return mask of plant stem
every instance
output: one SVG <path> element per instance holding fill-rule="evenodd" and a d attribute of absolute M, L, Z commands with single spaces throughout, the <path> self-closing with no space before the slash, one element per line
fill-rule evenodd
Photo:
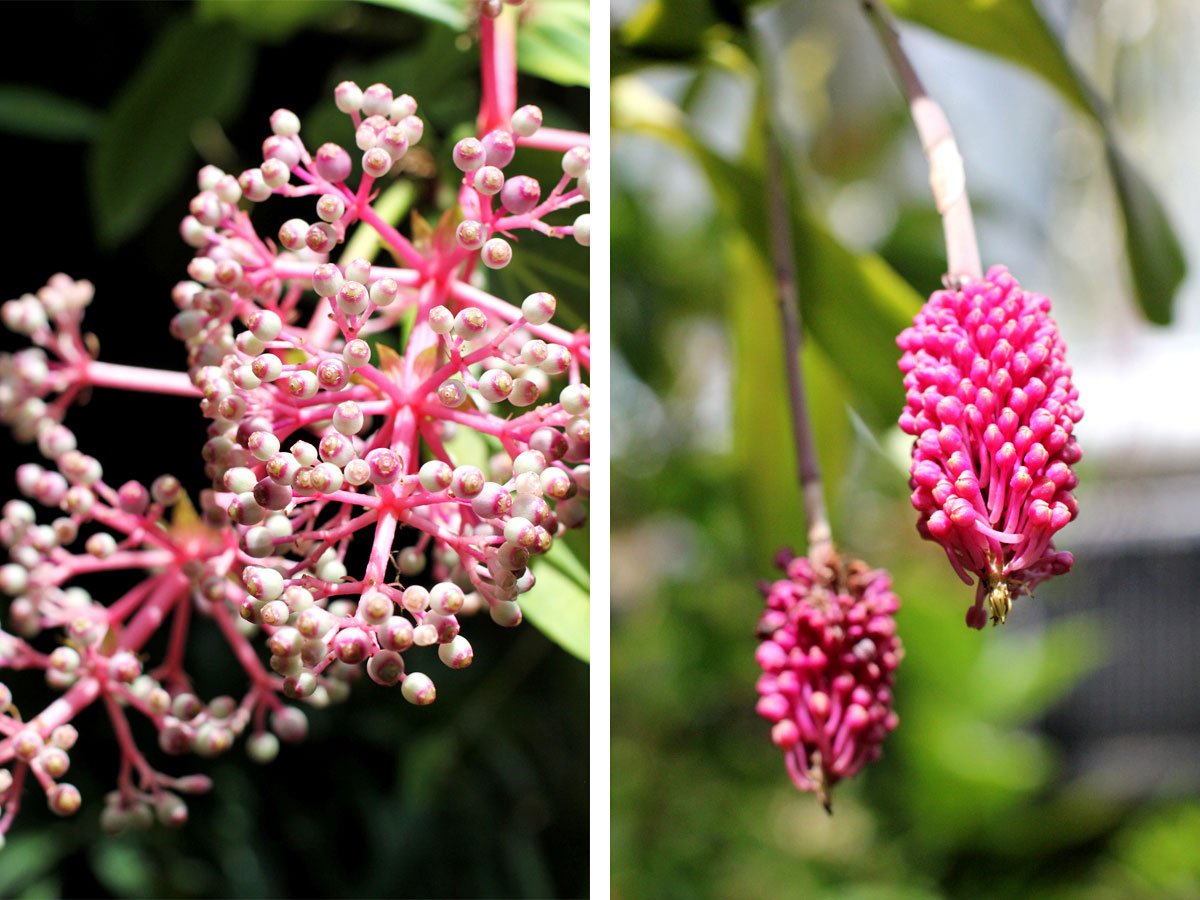
<path fill-rule="evenodd" d="M 808 528 L 808 554 L 812 559 L 824 558 L 832 547 L 832 540 L 801 368 L 803 340 L 796 275 L 793 259 L 793 241 L 790 211 L 782 158 L 774 131 L 769 128 L 766 140 L 769 173 L 780 175 L 779 179 L 767 179 L 767 199 L 771 236 L 771 250 L 777 286 L 777 296 L 782 325 L 794 442 Z"/>
<path fill-rule="evenodd" d="M 930 184 L 938 211 L 942 217 L 947 256 L 947 287 L 956 288 L 965 280 L 982 279 L 982 269 L 961 157 L 948 121 L 941 107 L 928 96 L 900 43 L 899 35 L 883 0 L 861 0 L 863 10 L 882 44 L 907 100 L 930 167 Z"/>

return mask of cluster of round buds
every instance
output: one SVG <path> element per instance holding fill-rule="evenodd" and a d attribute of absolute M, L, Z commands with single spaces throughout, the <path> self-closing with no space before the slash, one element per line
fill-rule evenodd
<path fill-rule="evenodd" d="M 36 293 L 7 301 L 0 308 L 0 320 L 6 329 L 27 339 L 34 345 L 11 354 L 0 352 L 0 422 L 10 427 L 16 440 L 25 442 L 36 440 L 44 428 L 61 421 L 66 407 L 82 385 L 80 381 L 91 358 L 86 337 L 79 331 L 84 310 L 93 299 L 94 289 L 90 282 L 74 280 L 59 273 Z"/>
<path fill-rule="evenodd" d="M 910 483 L 921 536 L 942 544 L 956 572 L 968 585 L 978 578 L 975 602 L 966 615 L 969 626 L 982 629 L 990 612 L 993 623 L 1004 621 L 1016 596 L 1031 592 L 1040 581 L 1071 569 L 1072 554 L 1055 550 L 1052 537 L 1078 514 L 1072 491 L 1078 481 L 1071 467 L 1082 457 L 1072 430 L 1083 414 L 1065 357 L 1065 345 L 1050 314 L 1049 298 L 1024 291 L 1004 267 L 995 266 L 982 281 L 967 282 L 958 289 L 936 291 L 897 341 L 904 352 L 899 363 L 908 395 L 899 426 L 914 438 Z"/>
<path fill-rule="evenodd" d="M 63 780 L 71 767 L 70 753 L 79 736 L 73 725 L 65 723 L 46 731 L 37 727 L 35 723 L 24 723 L 16 713 L 11 691 L 5 683 L 0 682 L 0 735 L 4 736 L 0 745 L 0 803 L 0 822 L 9 820 L 19 806 L 23 782 L 28 772 L 32 773 L 44 792 L 49 809 L 58 816 L 73 815 L 81 805 L 81 794 L 76 786 Z M 0 644 L 10 642 L 0 631 Z M 4 834 L 0 829 L 0 849 L 4 843 Z"/>
<path fill-rule="evenodd" d="M 103 698 L 118 735 L 127 735 L 126 710 L 135 710 L 154 724 L 162 751 L 212 756 L 227 750 L 252 722 L 255 733 L 246 746 L 254 759 L 269 759 L 280 740 L 298 740 L 306 731 L 301 711 L 282 706 L 283 679 L 271 676 L 256 660 L 233 616 L 198 593 L 199 586 L 216 582 L 232 586 L 227 574 L 231 535 L 210 530 L 195 520 L 177 478 L 165 474 L 147 486 L 132 480 L 114 489 L 103 481 L 100 463 L 73 448 L 54 454 L 55 471 L 30 462 L 17 468 L 17 486 L 29 499 L 57 511 L 53 521 L 41 525 L 30 501 L 9 500 L 0 511 L 0 542 L 8 551 L 9 561 L 0 567 L 0 592 L 11 596 L 0 638 L 0 668 L 42 669 L 48 686 L 63 696 L 25 724 L 4 719 L 13 698 L 0 684 L 0 767 L 0 805 L 15 811 L 25 774 L 33 772 L 55 813 L 67 815 L 80 806 L 79 791 L 61 781 L 76 734 L 69 720 L 85 707 Z M 164 622 L 186 625 L 193 604 L 216 620 L 235 652 L 253 683 L 243 703 L 221 696 L 205 704 L 189 692 L 183 669 L 183 644 L 174 639 L 163 663 L 148 674 L 142 648 Z M 136 762 L 141 787 L 126 782 L 111 798 L 103 817 L 104 828 L 112 831 L 154 819 L 180 825 L 187 809 L 177 794 L 206 790 L 207 780 L 199 776 L 175 778 L 151 770 L 129 739 L 121 742 L 122 754 Z M 106 606 L 78 582 L 92 573 L 141 572 L 143 579 Z M 264 716 L 270 709 L 272 734 L 264 729 Z M 1 834 L 12 817 L 0 818 Z"/>
<path fill-rule="evenodd" d="M 190 375 L 210 424 L 203 455 L 213 488 L 201 497 L 206 522 L 234 529 L 243 591 L 227 597 L 227 582 L 213 579 L 209 600 L 230 603 L 248 624 L 265 632 L 272 670 L 284 679 L 284 693 L 314 703 L 340 698 L 362 666 L 376 683 L 400 685 L 403 696 L 417 705 L 432 702 L 436 691 L 429 676 L 406 670 L 403 656 L 411 647 L 434 647 L 443 665 L 461 669 L 473 656 L 459 617 L 485 608 L 503 626 L 522 621 L 516 598 L 535 584 L 529 560 L 548 551 L 560 531 L 584 523 L 590 456 L 590 393 L 582 374 L 591 361 L 588 335 L 555 326 L 556 297 L 536 292 L 514 306 L 471 282 L 471 254 L 451 241 L 432 241 L 419 248 L 381 220 L 369 203 L 370 156 L 377 151 L 400 155 L 421 136 L 415 101 L 378 84 L 363 90 L 345 81 L 334 91 L 338 108 L 352 117 L 363 158 L 364 184 L 347 188 L 351 160 L 325 144 L 313 158 L 304 149 L 294 117 L 276 113 L 265 150 L 270 159 L 286 151 L 296 183 L 271 181 L 269 194 L 316 198 L 320 227 L 291 220 L 278 233 L 283 253 L 253 236 L 248 217 L 217 189 L 213 171 L 201 171 L 201 194 L 182 230 L 198 251 L 176 293 L 173 332 L 187 346 Z M 501 171 L 515 153 L 514 136 L 537 131 L 541 112 L 525 106 L 514 115 L 514 132 L 498 131 L 453 150 L 460 169 Z M 362 258 L 331 262 L 327 255 L 356 220 L 369 224 L 407 268 L 387 268 Z M 569 180 L 587 182 L 586 150 L 567 153 L 569 170 L 549 206 L 526 205 L 524 223 L 491 211 L 478 222 L 539 230 L 540 214 L 579 201 L 581 188 L 563 193 Z M 367 338 L 391 329 L 406 312 L 412 317 L 403 348 Z M 364 570 L 349 572 L 347 554 L 356 539 L 370 549 Z M 461 433 L 475 432 L 474 452 L 466 453 Z"/>
<path fill-rule="evenodd" d="M 864 765 L 879 758 L 884 739 L 899 723 L 892 709 L 892 683 L 903 653 L 893 616 L 900 606 L 887 573 L 855 560 L 844 567 L 835 557 L 829 565 L 815 567 L 809 558 L 780 556 L 787 577 L 763 587 L 767 604 L 758 624 L 759 646 L 755 657 L 763 672 L 758 681 L 758 713 L 772 723 L 771 740 L 783 751 L 790 776 L 798 789 L 815 793 L 826 809 L 830 809 L 830 790 L 840 780 L 854 776 Z"/>
<path fill-rule="evenodd" d="M 542 125 L 542 112 L 537 106 L 527 105 L 514 111 L 508 126 L 490 131 L 481 138 L 469 137 L 460 140 L 453 148 L 453 163 L 463 174 L 460 202 L 465 217 L 456 230 L 457 246 L 477 256 L 490 269 L 502 269 L 512 260 L 511 243 L 502 236 L 520 228 L 529 228 L 550 236 L 571 236 L 582 246 L 590 245 L 590 214 L 578 214 L 569 226 L 552 226 L 543 221 L 546 216 L 590 199 L 590 150 L 585 146 L 572 147 L 562 155 L 562 178 L 543 199 L 541 183 L 529 175 L 509 175 L 505 170 L 513 162 L 518 142 L 535 135 Z"/>

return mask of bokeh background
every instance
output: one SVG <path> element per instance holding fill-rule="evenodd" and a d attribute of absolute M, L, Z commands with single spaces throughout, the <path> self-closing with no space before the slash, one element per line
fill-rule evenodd
<path fill-rule="evenodd" d="M 0 858 L 0 897 L 583 896 L 588 880 L 588 668 L 529 625 L 508 632 L 481 620 L 471 626 L 474 666 L 439 678 L 437 703 L 421 710 L 368 681 L 357 685 L 348 704 L 310 712 L 310 738 L 262 768 L 246 759 L 241 742 L 222 759 L 167 758 L 157 751 L 152 728 L 137 733 L 152 762 L 175 775 L 199 770 L 214 777 L 214 792 L 189 799 L 191 819 L 184 828 L 105 837 L 97 827 L 104 793 L 114 786 L 118 759 L 106 716 L 90 709 L 77 722 L 81 734 L 69 776 L 85 796 L 82 811 L 68 821 L 53 818 L 32 788 Z M 106 360 L 182 369 L 182 349 L 167 335 L 171 287 L 185 275 L 190 252 L 176 230 L 195 188 L 195 170 L 208 161 L 235 173 L 257 161 L 271 111 L 283 105 L 300 114 L 307 142 L 352 141 L 347 121 L 332 105 L 332 87 L 346 77 L 366 86 L 380 79 L 417 98 L 427 125 L 414 180 L 416 207 L 428 215 L 452 203 L 454 176 L 443 163 L 454 141 L 472 132 L 479 101 L 478 53 L 464 9 L 458 0 L 250 2 L 6 4 L 6 50 L 0 60 L 0 151 L 8 213 L 0 291 L 5 299 L 35 290 L 57 270 L 94 281 L 98 294 L 86 317 Z M 100 393 L 67 417 L 85 450 L 100 458 L 112 483 L 172 472 L 194 491 L 205 485 L 199 452 L 205 424 L 191 401 Z M 586 1 L 555 0 L 527 10 L 536 23 L 522 36 L 520 96 L 543 107 L 547 125 L 588 131 Z M 497 292 L 520 297 L 534 289 L 552 290 L 568 328 L 588 320 L 587 253 L 573 242 L 528 240 L 492 285 Z M 187 663 L 202 697 L 242 688 L 223 642 L 200 621 Z M 560 170 L 554 155 L 530 151 L 517 158 L 543 181 Z M 0 457 L 7 472 L 36 453 L 3 438 Z M 24 712 L 40 682 L 6 673 Z M 570 538 L 572 551 L 587 562 L 587 531 Z M 17 495 L 11 475 L 0 474 L 0 501 Z M 19 346 L 5 331 L 0 350 Z"/>
<path fill-rule="evenodd" d="M 829 0 L 757 4 L 614 0 L 613 7 L 613 884 L 616 897 L 1104 898 L 1200 896 L 1200 631 L 1194 611 L 1200 584 L 1200 441 L 1200 281 L 1200 183 L 1193 163 L 1199 140 L 1200 9 L 1184 0 L 1001 0 L 995 3 L 892 0 L 910 57 L 954 126 L 975 208 L 984 264 L 1005 263 L 1027 288 L 1051 295 L 1081 395 L 1079 516 L 1057 543 L 1076 554 L 1075 571 L 1018 602 L 1007 626 L 974 633 L 963 624 L 973 593 L 954 577 L 939 547 L 918 540 L 907 492 L 908 442 L 894 425 L 903 399 L 894 336 L 939 282 L 946 263 L 925 162 L 905 104 L 858 4 Z M 891 570 L 904 606 L 897 620 L 908 653 L 896 680 L 899 724 L 878 765 L 835 791 L 833 818 L 792 787 L 765 723 L 755 715 L 754 627 L 776 549 L 804 543 L 762 202 L 766 188 L 794 192 L 801 303 L 810 332 L 804 359 L 836 537 L 845 550 Z M 762 136 L 767 115 L 781 131 L 789 158 L 782 172 L 764 171 Z"/>

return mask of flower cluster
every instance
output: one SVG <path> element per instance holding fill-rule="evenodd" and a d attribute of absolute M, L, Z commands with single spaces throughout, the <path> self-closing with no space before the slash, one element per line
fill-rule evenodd
<path fill-rule="evenodd" d="M 177 826 L 188 816 L 182 795 L 207 789 L 204 775 L 170 776 L 154 769 L 133 741 L 132 712 L 154 723 L 163 753 L 213 756 L 246 734 L 250 757 L 265 762 L 308 729 L 302 708 L 341 700 L 362 672 L 419 706 L 435 700 L 436 684 L 421 668 L 434 661 L 453 671 L 471 664 L 474 650 L 461 631 L 465 617 L 484 610 L 503 627 L 522 622 L 518 598 L 536 584 L 530 561 L 550 551 L 558 535 L 585 522 L 590 468 L 590 336 L 554 324 L 558 300 L 541 291 L 514 302 L 487 292 L 481 272 L 507 264 L 520 231 L 590 243 L 589 216 L 560 217 L 590 196 L 588 135 L 543 127 L 540 109 L 515 103 L 515 35 L 486 3 L 479 23 L 484 87 L 478 137 L 461 140 L 448 155 L 461 179 L 454 208 L 426 233 L 405 237 L 377 202 L 426 130 L 414 99 L 382 85 L 338 84 L 334 102 L 349 118 L 357 154 L 333 143 L 307 148 L 298 117 L 284 109 L 272 115 L 261 164 L 234 175 L 206 165 L 179 233 L 196 252 L 175 291 L 171 332 L 186 348 L 187 372 L 163 372 L 97 361 L 94 341 L 80 329 L 93 286 L 58 274 L 40 291 L 3 304 L 0 320 L 34 346 L 0 358 L 0 418 L 20 441 L 34 441 L 47 463 L 20 466 L 16 483 L 26 498 L 3 506 L 0 539 L 11 560 L 0 568 L 0 591 L 12 597 L 0 639 L 0 668 L 40 670 L 59 697 L 26 721 L 16 711 L 9 686 L 0 682 L 0 846 L 20 804 L 23 783 L 32 772 L 56 814 L 72 814 L 82 800 L 65 776 L 79 710 L 103 703 L 122 752 L 118 783 L 101 817 L 110 832 L 156 820 Z M 72 402 L 97 387 L 194 397 L 209 425 L 201 455 L 210 484 L 194 504 L 173 475 L 110 486 L 98 459 L 83 452 L 63 419 Z M 245 697 L 198 698 L 183 665 L 194 621 L 214 622 L 247 680 Z M 560 155 L 563 175 L 544 197 L 536 179 L 509 171 L 524 149 Z M 257 233 L 251 212 L 267 199 L 293 204 L 299 212 L 269 237 Z M 132 586 L 117 596 L 87 583 L 98 574 L 122 573 Z M 163 629 L 168 634 L 159 660 L 148 657 L 151 639 Z M 372 263 L 381 248 L 400 265 Z M 40 525 L 34 503 L 52 511 Z"/>
<path fill-rule="evenodd" d="M 294 114 L 275 112 L 262 166 L 234 177 L 208 166 L 180 231 L 198 251 L 174 296 L 181 309 L 171 327 L 188 348 L 189 369 L 210 425 L 204 456 L 215 489 L 202 499 L 208 520 L 229 522 L 238 532 L 242 583 L 241 616 L 270 633 L 271 663 L 293 696 L 308 697 L 331 662 L 366 666 L 380 683 L 402 683 L 406 699 L 431 703 L 435 689 L 429 676 L 406 671 L 402 654 L 412 646 L 438 646 L 441 660 L 453 668 L 469 664 L 473 651 L 460 632 L 460 616 L 484 608 L 503 626 L 521 622 L 517 596 L 534 585 L 529 558 L 548 551 L 558 530 L 583 522 L 590 440 L 589 391 L 580 374 L 589 361 L 589 337 L 551 325 L 557 299 L 546 293 L 531 294 L 517 307 L 479 289 L 468 277 L 474 261 L 496 268 L 512 255 L 507 241 L 489 235 L 526 227 L 556 235 L 543 217 L 583 199 L 578 183 L 589 178 L 586 147 L 570 147 L 563 156 L 563 178 L 543 204 L 537 182 L 527 176 L 505 177 L 519 138 L 536 134 L 542 114 L 531 106 L 514 111 L 511 128 L 458 142 L 452 156 L 464 174 L 458 202 L 466 215 L 451 241 L 433 240 L 424 253 L 382 219 L 369 204 L 373 188 L 422 136 L 414 100 L 377 83 L 365 89 L 346 81 L 334 92 L 339 108 L 351 117 L 362 158 L 358 185 L 347 184 L 354 168 L 349 152 L 331 143 L 309 153 Z M 259 202 L 276 196 L 307 201 L 319 221 L 287 220 L 278 232 L 279 245 L 256 238 L 240 200 Z M 336 264 L 327 258 L 357 220 L 374 227 L 407 268 L 376 267 L 363 257 Z M 362 572 L 349 574 L 345 554 L 359 532 L 371 533 L 369 557 Z M 454 444 L 459 429 L 473 432 L 489 456 L 472 460 Z M 413 323 L 402 353 L 382 339 L 407 317 Z M 436 581 L 430 590 L 416 582 L 429 567 Z M 315 307 L 304 313 L 303 298 L 316 294 Z"/>
<path fill-rule="evenodd" d="M 975 602 L 966 615 L 969 626 L 981 629 L 986 621 L 985 600 L 994 623 L 1004 621 L 1015 597 L 1030 593 L 1039 582 L 1071 569 L 1072 554 L 1055 550 L 1052 537 L 1078 514 L 1072 491 L 1078 481 L 1071 468 L 1082 456 L 1072 430 L 1083 414 L 1065 357 L 1065 345 L 1050 314 L 1049 298 L 1024 291 L 1006 269 L 992 267 L 982 281 L 967 282 L 960 289 L 936 291 L 898 339 L 907 402 L 898 424 L 914 438 L 911 471 L 912 503 L 919 513 L 918 528 L 923 537 L 942 544 L 956 572 L 968 584 L 978 577 Z"/>
<path fill-rule="evenodd" d="M 892 682 L 903 653 L 893 616 L 900 606 L 887 574 L 856 560 L 844 566 L 837 559 L 816 567 L 808 557 L 781 558 L 786 577 L 763 587 L 767 605 L 758 623 L 759 646 L 755 657 L 763 672 L 758 681 L 758 713 L 772 723 L 771 740 L 784 752 L 787 769 L 797 789 L 814 792 L 827 810 L 831 808 L 830 791 L 838 781 L 854 776 L 864 765 L 879 758 L 884 737 L 898 725 L 898 717 L 892 710 Z"/>

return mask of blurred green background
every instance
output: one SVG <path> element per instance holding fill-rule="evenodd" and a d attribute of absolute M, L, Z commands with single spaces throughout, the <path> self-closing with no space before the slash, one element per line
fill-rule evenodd
<path fill-rule="evenodd" d="M 939 282 L 946 260 L 924 159 L 904 103 L 857 3 L 828 0 L 776 3 L 616 0 L 613 4 L 613 630 L 612 821 L 613 895 L 621 898 L 766 897 L 843 898 L 1200 897 L 1200 637 L 1193 610 L 1200 573 L 1200 419 L 1191 390 L 1200 353 L 1200 291 L 1186 271 L 1200 256 L 1200 185 L 1194 169 L 1200 114 L 1195 98 L 1200 11 L 1182 0 L 894 1 L 908 54 L 954 126 L 974 203 L 984 264 L 1005 263 L 1028 289 L 1052 295 L 1082 397 L 1080 515 L 1057 544 L 1076 553 L 1076 570 L 1018 603 L 1006 627 L 975 633 L 963 625 L 974 592 L 957 581 L 939 547 L 918 540 L 907 490 L 908 442 L 894 425 L 903 399 L 894 337 Z M 835 790 L 833 818 L 792 787 L 765 723 L 755 715 L 754 627 L 778 547 L 804 548 L 763 199 L 768 186 L 795 196 L 796 260 L 808 340 L 804 361 L 836 538 L 845 551 L 891 570 L 903 607 L 897 620 L 908 652 L 895 685 L 900 724 L 875 767 Z M 766 172 L 762 136 L 769 116 L 787 148 L 785 171 Z"/>
<path fill-rule="evenodd" d="M 476 655 L 472 668 L 439 676 L 437 703 L 421 710 L 368 681 L 357 685 L 348 704 L 310 713 L 311 737 L 264 768 L 247 761 L 241 742 L 222 760 L 163 758 L 148 727 L 137 734 L 151 761 L 170 773 L 205 772 L 214 778 L 213 793 L 188 799 L 192 818 L 185 828 L 104 837 L 97 826 L 104 795 L 115 783 L 118 761 L 107 718 L 97 709 L 83 714 L 70 777 L 84 793 L 84 807 L 72 820 L 53 819 L 32 787 L 0 858 L 0 897 L 583 896 L 588 880 L 588 668 L 529 625 L 509 631 L 479 620 L 466 624 Z M 331 139 L 350 145 L 354 134 L 332 103 L 332 87 L 347 77 L 365 86 L 379 80 L 416 97 L 428 127 L 415 159 L 416 208 L 430 218 L 452 203 L 457 173 L 444 163 L 455 140 L 473 131 L 479 100 L 478 51 L 464 3 L 453 0 L 389 0 L 379 3 L 226 1 L 192 3 L 9 3 L 5 8 L 7 44 L 0 65 L 0 143 L 10 224 L 5 241 L 4 298 L 35 290 L 57 270 L 94 281 L 98 293 L 85 322 L 98 336 L 103 360 L 179 369 L 185 364 L 180 346 L 167 338 L 172 286 L 184 276 L 191 253 L 177 235 L 200 166 L 209 161 L 235 173 L 257 162 L 271 112 L 282 105 L 299 113 L 310 147 Z M 113 483 L 170 470 L 194 490 L 204 486 L 199 452 L 205 424 L 190 400 L 124 397 L 100 392 L 68 417 L 84 449 L 101 459 Z M 587 1 L 529 3 L 519 45 L 521 102 L 540 104 L 548 126 L 588 131 Z M 554 291 L 565 327 L 588 320 L 588 256 L 574 241 L 523 240 L 510 267 L 492 277 L 492 290 L 517 299 L 534 289 Z M 202 697 L 244 688 L 216 631 L 201 621 L 187 663 Z M 116 410 L 155 426 L 144 438 L 165 449 L 155 460 L 108 445 Z M 37 678 L 6 674 L 23 712 L 52 697 Z M 519 152 L 515 165 L 545 181 L 561 171 L 554 153 Z M 6 470 L 37 453 L 6 440 L 0 448 Z M 263 207 L 265 233 L 287 217 L 271 202 Z M 586 563 L 587 530 L 568 541 Z M 17 494 L 10 481 L 0 487 L 0 500 Z M 5 351 L 19 345 L 7 332 L 0 340 Z"/>

